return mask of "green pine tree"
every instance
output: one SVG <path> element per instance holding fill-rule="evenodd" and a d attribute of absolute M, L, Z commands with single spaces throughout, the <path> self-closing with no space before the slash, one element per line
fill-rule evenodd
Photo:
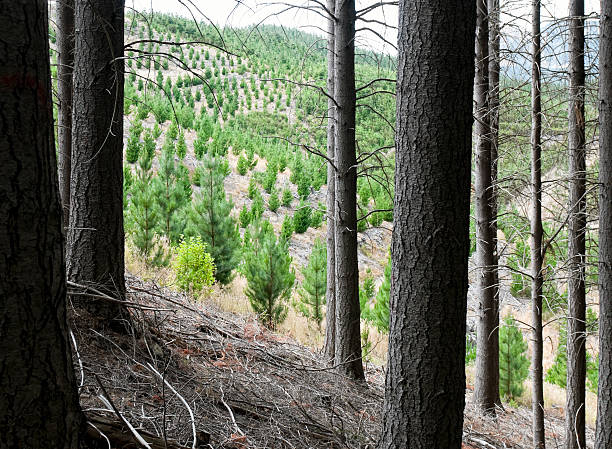
<path fill-rule="evenodd" d="M 147 130 L 144 134 L 143 143 L 143 150 L 147 153 L 149 158 L 153 159 L 155 155 L 156 145 L 155 140 L 151 131 Z"/>
<path fill-rule="evenodd" d="M 248 283 L 245 292 L 253 309 L 258 315 L 260 320 L 267 326 L 272 329 L 285 320 L 288 309 L 285 301 L 289 298 L 295 280 L 295 276 L 291 268 L 291 258 L 288 251 L 287 243 L 281 239 L 277 239 L 271 226 L 266 222 L 257 222 L 251 225 L 250 236 L 250 241 L 244 254 L 244 262 L 243 271 Z"/>
<path fill-rule="evenodd" d="M 251 221 L 252 216 L 251 213 L 245 203 L 239 214 L 239 218 L 240 226 L 243 228 L 247 228 Z"/>
<path fill-rule="evenodd" d="M 178 140 L 176 146 L 176 151 L 177 155 L 181 160 L 185 158 L 187 152 L 187 148 L 184 136 L 185 135 L 181 132 L 178 137 Z"/>
<path fill-rule="evenodd" d="M 327 282 L 327 254 L 326 247 L 318 237 L 315 241 L 307 266 L 301 271 L 304 279 L 298 292 L 299 293 L 300 301 L 296 303 L 296 309 L 303 315 L 316 323 L 320 331 L 323 318 L 323 306 L 325 305 Z"/>
<path fill-rule="evenodd" d="M 237 164 L 237 170 L 240 175 L 245 176 L 248 171 L 250 167 L 249 163 L 245 156 L 242 154 L 240 154 Z"/>
<path fill-rule="evenodd" d="M 374 279 L 369 268 L 368 271 L 363 281 L 360 286 L 359 291 L 360 311 L 362 319 L 368 321 L 372 321 L 372 312 L 370 307 L 370 303 L 374 296 L 375 292 L 375 286 Z"/>
<path fill-rule="evenodd" d="M 385 269 L 383 281 L 378 291 L 375 304 L 372 313 L 372 321 L 379 331 L 388 333 L 389 329 L 389 304 L 390 296 L 391 274 L 391 259 L 390 256 Z"/>
<path fill-rule="evenodd" d="M 174 159 L 174 154 L 171 148 L 166 148 L 162 150 L 157 176 L 154 180 L 154 188 L 161 217 L 160 224 L 161 229 L 171 242 L 177 242 L 184 231 L 184 221 L 180 218 L 179 209 L 187 204 L 183 190 L 178 181 L 178 170 L 177 165 Z"/>
<path fill-rule="evenodd" d="M 136 178 L 132 186 L 129 210 L 129 223 L 132 224 L 131 229 L 132 240 L 141 255 L 145 257 L 150 264 L 157 265 L 162 265 L 167 262 L 161 249 L 156 245 L 155 238 L 155 230 L 158 226 L 160 221 L 160 216 L 156 201 L 156 195 L 152 184 L 152 161 L 148 152 L 144 151 L 140 154 L 139 165 Z"/>
<path fill-rule="evenodd" d="M 302 201 L 299 206 L 294 215 L 293 218 L 294 231 L 299 234 L 306 232 L 310 225 L 311 215 L 311 210 L 310 206 L 306 204 Z"/>
<path fill-rule="evenodd" d="M 268 204 L 270 211 L 275 212 L 277 211 L 280 205 L 280 201 L 278 197 L 278 193 L 275 189 L 271 194 L 269 199 Z"/>
<path fill-rule="evenodd" d="M 230 214 L 233 208 L 232 202 L 226 198 L 223 182 L 226 174 L 225 168 L 219 159 L 212 157 L 206 157 L 201 168 L 200 182 L 201 190 L 195 199 L 189 212 L 189 221 L 186 231 L 186 235 L 199 235 L 206 244 L 209 252 L 213 258 L 216 268 L 215 277 L 221 284 L 226 285 L 233 279 L 233 270 L 239 262 L 239 256 L 240 238 L 235 219 Z"/>
<path fill-rule="evenodd" d="M 524 390 L 523 382 L 528 377 L 529 361 L 526 355 L 527 345 L 521 332 L 516 325 L 513 317 L 509 316 L 504 320 L 505 324 L 500 327 L 499 332 L 499 373 L 500 377 L 499 381 L 500 395 L 508 399 L 513 399 L 519 397 Z"/>
<path fill-rule="evenodd" d="M 130 134 L 128 138 L 126 149 L 126 160 L 130 163 L 135 163 L 139 158 L 142 147 L 140 140 L 140 135 L 142 131 L 142 126 L 139 122 L 130 128 Z"/>
<path fill-rule="evenodd" d="M 282 205 L 286 207 L 292 206 L 291 205 L 291 204 L 293 200 L 293 195 L 290 190 L 291 189 L 285 188 L 282 193 Z"/>
<path fill-rule="evenodd" d="M 294 231 L 293 220 L 291 216 L 287 214 L 284 218 L 281 229 L 280 238 L 287 242 L 289 242 Z"/>

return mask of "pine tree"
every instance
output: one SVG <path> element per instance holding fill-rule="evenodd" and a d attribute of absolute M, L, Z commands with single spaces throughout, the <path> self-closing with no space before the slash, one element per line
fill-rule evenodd
<path fill-rule="evenodd" d="M 247 173 L 250 167 L 250 165 L 248 161 L 244 155 L 240 154 L 237 164 L 237 169 L 239 174 L 243 176 Z"/>
<path fill-rule="evenodd" d="M 253 220 L 257 220 L 260 219 L 264 212 L 264 205 L 263 198 L 260 192 L 258 190 L 255 195 L 251 206 L 251 212 L 250 212 Z"/>
<path fill-rule="evenodd" d="M 233 278 L 232 272 L 239 260 L 239 254 L 240 238 L 235 219 L 230 214 L 234 204 L 226 198 L 223 181 L 226 174 L 224 167 L 218 159 L 213 157 L 204 158 L 200 179 L 201 191 L 195 199 L 189 212 L 189 221 L 186 231 L 186 235 L 200 235 L 206 244 L 214 260 L 216 269 L 215 278 L 222 284 L 227 285 Z"/>
<path fill-rule="evenodd" d="M 372 314 L 374 324 L 379 331 L 388 332 L 389 330 L 389 304 L 391 280 L 391 260 L 390 257 L 385 269 L 383 282 L 381 285 L 376 296 L 376 300 Z"/>
<path fill-rule="evenodd" d="M 160 213 L 160 227 L 162 231 L 168 238 L 172 242 L 177 242 L 184 230 L 184 224 L 179 217 L 179 209 L 185 205 L 185 196 L 182 188 L 178 183 L 178 172 L 172 149 L 167 148 L 162 150 L 162 155 L 159 161 L 159 167 L 157 176 L 154 180 L 154 190 L 156 195 L 156 199 Z"/>
<path fill-rule="evenodd" d="M 161 265 L 165 263 L 163 252 L 159 248 L 155 249 L 155 230 L 158 226 L 160 221 L 160 216 L 156 201 L 156 195 L 152 185 L 152 160 L 148 152 L 143 151 L 140 156 L 136 180 L 132 186 L 129 211 L 129 220 L 132 225 L 131 227 L 132 241 L 142 256 L 154 265 Z"/>
<path fill-rule="evenodd" d="M 277 239 L 271 226 L 266 222 L 258 222 L 251 225 L 250 236 L 250 241 L 244 255 L 244 273 L 247 280 L 247 287 L 244 292 L 249 299 L 251 306 L 262 322 L 271 329 L 283 322 L 287 315 L 288 310 L 285 302 L 289 297 L 295 280 L 295 276 L 291 268 L 291 258 L 288 252 L 288 244 L 282 239 Z"/>
<path fill-rule="evenodd" d="M 301 314 L 314 321 L 317 325 L 320 331 L 323 317 L 323 308 L 325 304 L 325 298 L 327 283 L 327 255 L 326 246 L 322 243 L 320 239 L 316 239 L 307 266 L 303 269 L 302 274 L 304 278 L 299 291 L 300 301 L 296 303 L 296 308 Z"/>
<path fill-rule="evenodd" d="M 296 211 L 293 218 L 294 230 L 298 234 L 306 232 L 310 225 L 311 213 L 311 208 L 303 202 L 301 202 L 300 207 Z"/>
<path fill-rule="evenodd" d="M 140 134 L 142 131 L 142 126 L 135 125 L 131 127 L 126 149 L 126 160 L 130 163 L 135 163 L 138 159 L 141 151 L 142 145 L 140 141 Z"/>
<path fill-rule="evenodd" d="M 289 242 L 294 231 L 294 229 L 293 220 L 291 216 L 287 214 L 284 218 L 281 229 L 280 238 L 287 242 Z"/>
<path fill-rule="evenodd" d="M 270 211 L 275 212 L 277 211 L 280 205 L 280 200 L 279 202 L 278 194 L 276 190 L 273 190 L 271 194 L 268 203 Z"/>
<path fill-rule="evenodd" d="M 290 189 L 286 188 L 285 188 L 282 193 L 282 205 L 286 207 L 292 206 L 291 205 L 293 199 L 293 195 Z"/>
<path fill-rule="evenodd" d="M 526 356 L 527 346 L 522 334 L 516 325 L 513 317 L 510 316 L 505 319 L 505 325 L 501 326 L 499 334 L 499 339 L 500 395 L 508 399 L 513 399 L 519 397 L 524 390 L 523 383 L 528 375 L 529 361 Z"/>
<path fill-rule="evenodd" d="M 185 158 L 187 150 L 187 148 L 183 133 L 181 132 L 178 137 L 178 140 L 176 146 L 176 152 L 178 156 L 181 160 Z"/>
<path fill-rule="evenodd" d="M 149 130 L 147 130 L 144 135 L 143 142 L 143 149 L 151 160 L 153 159 L 155 155 L 156 145 L 152 132 Z"/>
<path fill-rule="evenodd" d="M 239 217 L 240 227 L 245 228 L 250 224 L 252 216 L 246 204 L 245 204 L 241 210 Z"/>

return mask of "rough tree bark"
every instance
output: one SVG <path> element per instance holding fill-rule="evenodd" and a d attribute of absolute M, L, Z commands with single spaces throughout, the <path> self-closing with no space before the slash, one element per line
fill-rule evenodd
<path fill-rule="evenodd" d="M 356 104 L 354 50 L 355 26 L 356 15 L 355 0 L 344 0 L 337 3 L 336 9 L 335 42 L 335 81 L 336 114 L 335 147 L 336 172 L 335 205 L 336 308 L 335 319 L 336 323 L 335 360 L 340 372 L 355 379 L 364 379 L 361 348 L 358 259 L 356 198 L 357 190 L 357 169 L 355 135 L 355 110 Z"/>
<path fill-rule="evenodd" d="M 499 390 L 499 273 L 499 254 L 497 234 L 498 224 L 498 189 L 497 185 L 498 175 L 499 120 L 499 110 L 500 106 L 499 93 L 500 61 L 500 41 L 501 37 L 500 22 L 500 7 L 499 0 L 488 0 L 489 28 L 489 99 L 491 142 L 491 173 L 492 185 L 491 208 L 492 213 L 491 232 L 493 237 L 494 259 L 493 271 L 494 283 L 494 318 L 495 328 L 490 337 L 492 347 L 496 348 L 497 354 L 494 358 L 495 362 L 495 375 L 493 379 L 496 398 L 495 402 L 498 406 L 502 406 Z"/>
<path fill-rule="evenodd" d="M 3 23 L 0 33 L 0 175 L 0 298 L 0 448 L 78 448 L 79 431 L 83 418 L 80 410 L 67 335 L 66 304 L 66 287 L 62 230 L 62 211 L 59 197 L 53 127 L 49 57 L 47 1 L 17 1 L 0 2 L 0 13 Z"/>
<path fill-rule="evenodd" d="M 57 127 L 59 181 L 63 212 L 63 225 L 66 229 L 69 222 L 70 200 L 70 183 L 72 140 L 72 117 L 73 85 L 72 81 L 74 57 L 74 0 L 59 0 L 57 4 L 57 41 L 58 63 L 58 85 L 57 89 L 58 105 Z"/>
<path fill-rule="evenodd" d="M 386 390 L 383 411 L 382 449 L 400 448 L 457 449 L 461 447 L 465 385 L 464 368 L 468 271 L 472 107 L 476 2 L 461 0 L 400 0 L 399 5 L 399 52 L 398 65 L 395 194 L 393 219 L 391 309 Z"/>
<path fill-rule="evenodd" d="M 585 431 L 585 393 L 586 371 L 586 322 L 585 258 L 586 248 L 585 236 L 586 228 L 586 183 L 585 110 L 584 106 L 585 86 L 584 51 L 584 0 L 570 0 L 569 10 L 570 20 L 570 61 L 569 144 L 569 174 L 570 178 L 569 199 L 569 264 L 570 274 L 568 284 L 568 303 L 567 362 L 566 413 L 565 418 L 566 438 L 565 445 L 566 449 L 586 448 Z"/>
<path fill-rule="evenodd" d="M 335 334 L 336 330 L 335 321 L 336 306 L 335 269 L 335 179 L 336 173 L 333 165 L 328 162 L 327 177 L 327 277 L 326 302 L 326 329 L 324 350 L 326 358 L 333 362 L 335 354 Z M 327 91 L 331 97 L 328 101 L 327 150 L 327 157 L 333 161 L 335 157 L 335 119 L 334 88 L 334 69 L 335 65 L 334 50 L 335 17 L 328 17 L 327 54 L 328 61 L 327 82 Z M 330 14 L 335 14 L 335 0 L 327 0 L 327 8 Z"/>
<path fill-rule="evenodd" d="M 123 297 L 125 293 L 124 272 L 124 239 L 122 193 L 123 174 L 122 169 L 123 151 L 123 78 L 124 74 L 123 51 L 124 0 L 96 0 L 75 3 L 75 42 L 72 156 L 70 225 L 68 231 L 67 254 L 68 280 L 80 283 L 93 283 L 119 297 Z M 122 307 L 116 303 L 88 302 L 90 309 L 102 318 L 111 319 L 120 314 Z"/>
<path fill-rule="evenodd" d="M 531 237 L 532 313 L 532 361 L 531 365 L 532 377 L 533 444 L 535 448 L 541 449 L 545 448 L 543 381 L 542 359 L 543 353 L 542 324 L 542 294 L 543 278 L 542 267 L 543 263 L 542 242 L 541 179 L 541 70 L 540 19 L 540 0 L 532 0 L 532 79 L 531 88 L 532 100 L 531 159 L 531 215 L 530 219 Z"/>
<path fill-rule="evenodd" d="M 484 412 L 495 414 L 495 406 L 498 396 L 497 385 L 499 349 L 493 345 L 497 340 L 490 337 L 497 332 L 495 296 L 496 290 L 494 273 L 496 240 L 493 231 L 494 218 L 492 209 L 493 201 L 490 113 L 489 100 L 489 76 L 488 72 L 489 56 L 489 34 L 487 0 L 477 0 L 476 37 L 476 64 L 474 84 L 475 107 L 476 163 L 475 177 L 476 207 L 476 246 L 477 264 L 479 269 L 478 278 L 479 314 L 477 333 L 476 376 L 474 390 L 474 400 Z"/>
<path fill-rule="evenodd" d="M 599 373 L 597 419 L 595 449 L 606 449 L 612 447 L 612 0 L 602 0 L 600 13 L 599 80 L 599 122 L 600 126 L 599 145 L 599 180 L 600 184 L 599 201 L 599 352 L 600 358 Z"/>

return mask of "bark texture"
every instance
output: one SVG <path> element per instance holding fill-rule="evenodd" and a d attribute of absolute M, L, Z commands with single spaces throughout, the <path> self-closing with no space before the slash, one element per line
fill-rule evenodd
<path fill-rule="evenodd" d="M 336 101 L 335 158 L 337 167 L 335 193 L 335 201 L 336 314 L 335 362 L 340 372 L 354 379 L 364 379 L 361 348 L 358 257 L 357 228 L 357 169 L 355 135 L 355 106 L 356 102 L 354 53 L 355 23 L 355 0 L 344 0 L 337 2 L 336 13 L 337 20 L 335 30 L 335 95 Z"/>
<path fill-rule="evenodd" d="M 566 432 L 565 449 L 586 448 L 585 431 L 585 393 L 586 371 L 586 292 L 585 288 L 586 218 L 586 183 L 585 110 L 584 106 L 585 86 L 584 47 L 584 0 L 570 0 L 570 73 L 569 134 L 569 174 L 570 178 L 569 199 L 569 264 L 570 274 L 568 284 L 568 300 L 567 365 L 566 408 L 565 424 Z"/>
<path fill-rule="evenodd" d="M 494 272 L 496 239 L 493 233 L 493 199 L 491 137 L 489 95 L 489 33 L 487 0 L 477 0 L 476 39 L 476 65 L 474 82 L 475 110 L 476 162 L 475 184 L 476 198 L 476 254 L 479 271 L 478 276 L 479 313 L 477 334 L 476 375 L 474 390 L 474 400 L 484 412 L 494 414 L 496 401 L 498 397 L 498 370 L 499 349 L 493 344 L 498 341 L 491 336 L 497 332 L 498 324 L 496 320 L 497 308 L 495 303 L 496 289 Z"/>
<path fill-rule="evenodd" d="M 599 81 L 599 121 L 600 125 L 599 148 L 599 179 L 600 183 L 599 206 L 599 352 L 600 358 L 599 373 L 597 419 L 595 449 L 606 449 L 612 447 L 612 0 L 601 0 L 599 63 L 600 76 Z"/>
<path fill-rule="evenodd" d="M 326 329 L 324 350 L 326 358 L 333 362 L 335 355 L 335 337 L 336 327 L 335 323 L 336 303 L 336 297 L 335 278 L 336 274 L 335 251 L 335 169 L 332 164 L 328 162 L 327 177 L 327 198 L 326 202 L 327 208 L 327 275 L 326 298 Z M 335 17 L 328 17 L 327 58 L 328 67 L 327 76 L 327 91 L 331 97 L 328 102 L 327 149 L 327 157 L 333 161 L 335 157 L 335 119 L 334 88 L 335 83 L 334 74 L 335 61 L 334 52 L 334 43 Z M 331 14 L 335 14 L 335 0 L 327 0 L 327 9 Z"/>
<path fill-rule="evenodd" d="M 491 231 L 494 242 L 493 274 L 494 290 L 494 316 L 495 328 L 490 337 L 492 347 L 496 348 L 497 354 L 494 358 L 495 366 L 494 370 L 496 374 L 491 381 L 495 383 L 495 402 L 498 406 L 502 406 L 499 390 L 499 271 L 499 255 L 497 234 L 498 224 L 498 189 L 497 185 L 498 175 L 499 120 L 499 114 L 500 102 L 499 98 L 500 56 L 500 7 L 499 0 L 488 0 L 489 28 L 489 99 L 491 147 L 491 174 L 492 184 L 491 207 L 492 216 Z"/>
<path fill-rule="evenodd" d="M 392 247 L 392 274 L 388 363 L 383 414 L 383 430 L 380 448 L 457 449 L 461 447 L 465 385 L 464 369 L 467 295 L 468 281 L 469 221 L 472 109 L 476 2 L 459 0 L 400 0 L 399 5 L 399 52 L 398 67 L 395 192 Z"/>
<path fill-rule="evenodd" d="M 57 41 L 58 63 L 58 83 L 57 87 L 58 109 L 57 130 L 59 181 L 63 212 L 63 227 L 67 227 L 69 222 L 70 200 L 70 183 L 72 140 L 72 117 L 73 85 L 72 81 L 74 57 L 74 0 L 58 0 L 57 5 Z"/>
<path fill-rule="evenodd" d="M 97 0 L 75 3 L 75 55 L 73 117 L 73 151 L 71 177 L 71 208 L 67 247 L 68 280 L 80 283 L 94 283 L 115 295 L 123 298 L 125 292 L 124 277 L 124 254 L 122 149 L 123 145 L 123 38 L 124 0 Z M 121 312 L 121 306 L 114 303 L 89 302 L 90 309 L 104 318 L 113 319 Z"/>
<path fill-rule="evenodd" d="M 542 267 L 543 263 L 542 242 L 543 231 L 542 226 L 541 181 L 541 70 L 540 19 L 540 0 L 533 0 L 532 5 L 532 78 L 531 91 L 532 95 L 531 166 L 531 235 L 532 315 L 532 360 L 531 364 L 532 376 L 532 405 L 533 417 L 532 422 L 533 444 L 536 449 L 541 449 L 545 448 L 543 377 L 542 361 L 543 353 L 542 322 L 542 294 L 543 278 Z"/>
<path fill-rule="evenodd" d="M 59 197 L 53 127 L 48 37 L 47 1 L 22 1 L 0 2 L 0 16 L 4 19 L 0 32 L 0 176 L 0 448 L 77 448 L 79 431 L 82 420 L 67 335 L 66 306 L 66 290 L 62 228 L 62 212 Z"/>

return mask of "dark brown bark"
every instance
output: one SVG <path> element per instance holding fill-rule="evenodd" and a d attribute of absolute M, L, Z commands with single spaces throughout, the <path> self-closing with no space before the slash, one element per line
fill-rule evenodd
<path fill-rule="evenodd" d="M 73 85 L 72 81 L 74 57 L 74 0 L 58 0 L 57 5 L 57 41 L 58 63 L 58 85 L 57 89 L 58 107 L 58 115 L 57 124 L 59 184 L 63 210 L 64 228 L 67 228 L 69 222 L 70 200 L 70 183 L 72 136 L 72 117 Z"/>
<path fill-rule="evenodd" d="M 392 274 L 389 346 L 381 448 L 442 449 L 457 449 L 461 447 L 465 385 L 464 366 L 468 277 L 470 177 L 472 112 L 476 2 L 460 0 L 401 0 L 399 4 L 399 49 L 398 68 L 395 191 L 392 248 Z"/>
<path fill-rule="evenodd" d="M 68 279 L 81 284 L 93 283 L 119 297 L 123 297 L 125 292 L 124 277 L 124 255 L 122 146 L 123 132 L 123 32 L 124 0 L 97 0 L 75 3 L 75 46 L 73 120 L 73 145 L 71 179 L 71 208 L 67 247 Z M 117 303 L 89 302 L 90 310 L 104 318 L 111 319 L 119 315 L 122 309 Z"/>
<path fill-rule="evenodd" d="M 335 44 L 335 97 L 336 101 L 335 158 L 337 167 L 335 193 L 335 201 L 336 312 L 335 362 L 340 372 L 355 379 L 365 379 L 362 361 L 360 326 L 360 318 L 356 199 L 357 191 L 357 169 L 355 135 L 355 110 L 356 104 L 354 55 L 355 51 L 355 0 L 344 0 L 337 3 L 336 9 Z"/>
<path fill-rule="evenodd" d="M 336 297 L 335 278 L 336 274 L 335 251 L 335 167 L 328 162 L 327 177 L 327 198 L 326 202 L 327 208 L 327 276 L 326 299 L 326 329 L 324 350 L 326 358 L 333 362 L 335 354 L 335 334 L 336 330 L 335 321 Z M 328 60 L 327 85 L 328 94 L 332 97 L 328 101 L 327 149 L 327 157 L 333 161 L 335 157 L 335 105 L 333 100 L 334 94 L 334 71 L 335 65 L 334 50 L 334 34 L 335 20 L 332 16 L 328 18 L 327 56 Z M 335 10 L 335 0 L 327 0 L 327 9 L 333 14 Z"/>
<path fill-rule="evenodd" d="M 599 372 L 597 423 L 595 443 L 595 449 L 606 449 L 612 447 L 612 0 L 601 0 L 599 66 L 600 73 L 599 84 L 599 122 L 600 126 L 599 145 L 599 179 L 600 183 L 599 202 L 599 355 L 600 359 Z"/>
<path fill-rule="evenodd" d="M 492 347 L 496 348 L 497 354 L 494 358 L 495 368 L 496 376 L 490 381 L 495 382 L 494 388 L 496 397 L 495 402 L 498 406 L 502 406 L 499 390 L 499 284 L 499 255 L 497 234 L 498 206 L 498 189 L 497 185 L 498 175 L 499 120 L 499 114 L 500 102 L 499 98 L 500 56 L 500 7 L 499 0 L 488 0 L 489 24 L 489 94 L 491 161 L 491 176 L 492 182 L 491 209 L 492 214 L 491 231 L 494 242 L 494 263 L 493 267 L 494 287 L 494 318 L 495 328 L 490 337 Z"/>
<path fill-rule="evenodd" d="M 542 324 L 542 292 L 543 278 L 542 267 L 543 263 L 542 240 L 541 181 L 541 74 L 540 15 L 540 0 L 533 0 L 532 5 L 532 77 L 531 92 L 532 96 L 531 167 L 531 248 L 532 300 L 532 360 L 531 364 L 532 376 L 533 445 L 537 449 L 545 448 L 543 381 L 542 359 L 543 353 Z"/>
<path fill-rule="evenodd" d="M 493 344 L 498 341 L 490 337 L 497 332 L 495 295 L 496 289 L 494 272 L 496 243 L 492 224 L 494 220 L 492 207 L 493 201 L 490 113 L 488 97 L 489 91 L 489 77 L 488 72 L 489 56 L 488 52 L 489 36 L 487 0 L 477 0 L 476 39 L 476 66 L 474 84 L 475 107 L 476 163 L 475 179 L 476 203 L 476 254 L 479 271 L 478 276 L 479 314 L 477 333 L 476 375 L 474 390 L 474 400 L 484 412 L 494 414 L 496 401 L 498 397 L 498 383 L 495 379 L 499 376 L 498 366 L 499 350 Z"/>
<path fill-rule="evenodd" d="M 79 431 L 82 420 L 67 335 L 66 304 L 66 290 L 62 228 L 62 212 L 59 199 L 53 129 L 49 57 L 47 1 L 0 2 L 0 9 L 3 25 L 0 31 L 0 173 L 0 310 L 0 448 L 77 448 Z"/>
<path fill-rule="evenodd" d="M 584 47 L 584 0 L 570 0 L 570 85 L 569 124 L 569 174 L 570 178 L 569 199 L 569 265 L 570 273 L 568 285 L 568 304 L 569 308 L 567 340 L 567 374 L 565 427 L 566 431 L 565 449 L 585 448 L 585 393 L 586 371 L 586 323 L 585 259 L 586 247 L 585 241 L 586 223 L 586 162 L 584 102 L 585 88 Z"/>

